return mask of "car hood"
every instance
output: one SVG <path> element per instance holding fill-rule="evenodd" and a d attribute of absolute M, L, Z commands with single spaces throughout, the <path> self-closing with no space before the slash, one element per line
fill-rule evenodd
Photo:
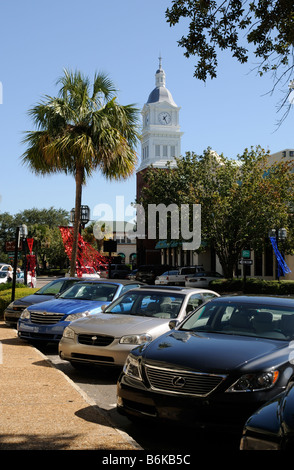
<path fill-rule="evenodd" d="M 29 310 L 55 313 L 59 313 L 70 314 L 87 311 L 88 310 L 94 313 L 101 311 L 101 306 L 110 303 L 105 301 L 96 301 L 73 299 L 54 299 L 50 301 L 42 302 L 42 304 L 31 306 Z"/>
<path fill-rule="evenodd" d="M 77 334 L 83 333 L 84 334 L 91 333 L 109 335 L 116 337 L 120 337 L 127 334 L 140 334 L 149 332 L 154 334 L 158 328 L 158 334 L 161 334 L 169 330 L 168 321 L 170 320 L 159 318 L 130 315 L 110 314 L 102 313 L 86 318 L 79 319 L 71 323 L 71 328 L 73 328 Z"/>
<path fill-rule="evenodd" d="M 176 330 L 172 330 L 153 341 L 142 353 L 145 360 L 149 363 L 153 362 L 160 363 L 169 364 L 176 367 L 201 371 L 220 372 L 220 371 L 227 372 L 235 369 L 250 370 L 254 368 L 258 368 L 268 360 L 273 365 L 277 357 L 282 354 L 280 350 L 287 347 L 287 342 L 270 340 L 243 336 L 201 333 L 197 334 L 185 331 Z"/>
<path fill-rule="evenodd" d="M 55 299 L 55 296 L 53 295 L 31 294 L 31 295 L 18 299 L 14 300 L 14 306 L 29 306 L 38 303 L 50 300 Z"/>

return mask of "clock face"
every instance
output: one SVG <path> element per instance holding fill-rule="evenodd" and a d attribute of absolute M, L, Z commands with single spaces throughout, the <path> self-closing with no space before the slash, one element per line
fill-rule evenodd
<path fill-rule="evenodd" d="M 171 115 L 167 112 L 161 112 L 159 115 L 159 121 L 160 123 L 165 125 L 170 124 L 171 120 Z"/>

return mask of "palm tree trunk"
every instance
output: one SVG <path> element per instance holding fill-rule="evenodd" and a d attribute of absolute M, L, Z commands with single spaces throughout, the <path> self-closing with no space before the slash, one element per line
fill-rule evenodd
<path fill-rule="evenodd" d="M 70 276 L 73 277 L 75 276 L 76 267 L 76 263 L 78 250 L 78 240 L 80 225 L 81 203 L 82 195 L 83 173 L 83 167 L 77 167 L 75 180 L 76 182 L 76 186 L 75 209 L 74 230 L 73 237 L 73 241 L 71 261 L 70 268 Z"/>

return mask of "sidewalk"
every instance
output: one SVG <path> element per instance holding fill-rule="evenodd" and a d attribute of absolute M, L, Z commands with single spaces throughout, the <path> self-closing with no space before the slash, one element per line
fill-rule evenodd
<path fill-rule="evenodd" d="M 0 321 L 0 450 L 130 450 L 140 450 L 139 446 L 126 434 L 113 427 L 107 417 L 100 412 L 98 406 L 77 386 L 64 374 L 53 366 L 44 355 L 32 346 L 19 339 L 15 330 L 7 327 Z"/>

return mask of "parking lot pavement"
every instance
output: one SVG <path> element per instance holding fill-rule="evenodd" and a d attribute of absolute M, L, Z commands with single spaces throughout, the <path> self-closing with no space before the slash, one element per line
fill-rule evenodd
<path fill-rule="evenodd" d="M 0 321 L 0 394 L 1 398 L 0 409 L 0 450 L 139 450 L 140 448 L 129 436 L 114 427 L 108 419 L 91 399 L 64 374 L 53 366 L 43 354 L 32 346 L 19 339 L 15 330 L 8 328 L 4 323 Z"/>

